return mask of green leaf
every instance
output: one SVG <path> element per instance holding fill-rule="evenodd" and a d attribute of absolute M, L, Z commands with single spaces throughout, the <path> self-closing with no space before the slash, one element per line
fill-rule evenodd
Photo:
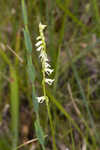
<path fill-rule="evenodd" d="M 12 133 L 12 138 L 13 136 L 12 141 L 12 149 L 15 150 L 18 143 L 18 131 L 19 117 L 19 93 L 18 82 L 16 70 L 14 68 L 10 67 L 10 73 L 11 77 L 13 80 L 10 84 L 10 90 L 11 94 L 10 92 L 11 96 L 11 119 Z"/>
<path fill-rule="evenodd" d="M 39 108 L 39 104 L 36 98 L 35 92 L 34 89 L 35 89 L 33 85 L 32 87 L 32 99 L 34 107 L 34 112 L 35 110 L 36 114 L 38 114 Z"/>
<path fill-rule="evenodd" d="M 36 134 L 39 140 L 39 141 L 43 148 L 44 148 L 44 134 L 39 122 L 39 120 L 36 120 L 35 124 Z"/>
<path fill-rule="evenodd" d="M 26 29 L 28 28 L 24 29 L 24 33 L 25 43 L 26 48 L 28 53 L 32 53 L 32 45 L 29 33 L 28 29 Z"/>
<path fill-rule="evenodd" d="M 28 24 L 27 13 L 26 6 L 24 0 L 22 0 L 22 11 L 24 23 L 26 26 Z"/>
<path fill-rule="evenodd" d="M 32 84 L 33 82 L 34 84 L 35 76 L 35 71 L 34 67 L 32 63 L 32 59 L 31 56 L 29 57 L 28 58 L 27 70 L 28 72 L 29 78 Z"/>

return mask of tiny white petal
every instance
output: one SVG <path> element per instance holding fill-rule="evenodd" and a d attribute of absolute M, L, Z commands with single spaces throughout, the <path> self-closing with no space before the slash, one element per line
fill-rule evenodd
<path fill-rule="evenodd" d="M 45 71 L 48 75 L 52 73 L 53 71 L 53 69 L 47 68 L 45 68 Z"/>
<path fill-rule="evenodd" d="M 42 39 L 41 38 L 41 36 L 39 36 L 35 39 L 38 40 Z"/>
<path fill-rule="evenodd" d="M 40 45 L 41 46 L 37 48 L 36 51 L 39 51 L 44 47 Z"/>
<path fill-rule="evenodd" d="M 52 84 L 54 81 L 54 79 L 47 79 L 46 77 L 45 82 L 48 83 L 49 85 L 53 85 Z"/>
<path fill-rule="evenodd" d="M 44 62 L 48 61 L 47 55 L 45 51 L 41 51 L 39 57 L 40 59 L 41 57 L 41 61 L 46 61 Z"/>
<path fill-rule="evenodd" d="M 35 45 L 37 47 L 41 45 L 42 43 L 42 41 L 38 41 Z"/>
<path fill-rule="evenodd" d="M 48 62 L 49 61 L 47 57 L 45 57 L 44 62 Z"/>
<path fill-rule="evenodd" d="M 67 150 L 69 150 L 69 148 L 64 149 Z"/>
<path fill-rule="evenodd" d="M 45 99 L 45 96 L 40 96 L 42 97 L 36 97 L 38 101 L 38 103 L 43 103 Z"/>
<path fill-rule="evenodd" d="M 40 58 L 43 57 L 43 58 L 47 57 L 47 55 L 45 51 L 41 51 L 39 58 L 40 56 Z"/>
<path fill-rule="evenodd" d="M 39 27 L 42 31 L 43 30 L 45 29 L 47 25 L 43 25 L 40 21 Z"/>
<path fill-rule="evenodd" d="M 45 68 L 51 67 L 50 64 L 49 65 L 46 61 L 45 63 Z"/>

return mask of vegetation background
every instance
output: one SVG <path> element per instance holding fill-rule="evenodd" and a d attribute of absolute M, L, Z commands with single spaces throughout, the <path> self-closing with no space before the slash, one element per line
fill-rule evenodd
<path fill-rule="evenodd" d="M 45 30 L 45 34 L 47 46 L 47 52 L 51 65 L 54 69 L 54 72 L 52 76 L 55 80 L 54 84 L 51 88 L 47 86 L 46 91 L 50 100 L 49 104 L 53 121 L 54 138 L 52 139 L 49 120 L 45 103 L 39 105 L 39 112 L 40 124 L 46 137 L 45 140 L 45 150 L 99 150 L 100 148 L 100 100 L 100 0 L 25 0 L 26 6 L 27 14 L 22 15 L 23 7 L 23 0 L 0 0 L 0 150 L 14 150 L 18 149 L 27 150 L 38 150 L 42 149 L 39 140 L 41 144 L 41 131 L 38 136 L 37 124 L 34 125 L 36 118 L 35 107 L 32 101 L 34 99 L 34 95 L 42 95 L 41 81 L 42 77 L 41 70 L 41 66 L 35 46 L 36 38 L 39 34 L 38 26 L 40 22 L 47 25 L 47 29 Z M 32 52 L 28 54 L 26 50 L 27 42 L 25 44 L 23 29 L 27 25 L 30 35 L 27 39 L 27 41 L 31 39 L 32 44 Z M 33 64 L 31 72 L 32 82 L 29 81 L 30 71 L 27 67 L 27 63 L 30 55 L 31 55 Z M 34 141 L 29 144 L 26 143 L 32 139 L 35 139 L 35 143 Z M 29 19 L 25 25 L 25 17 Z M 25 143 L 21 148 L 17 147 L 23 143 Z M 29 50 L 31 47 L 31 43 L 29 43 Z M 53 147 L 54 140 L 56 144 Z M 32 93 L 33 88 L 34 92 Z"/>

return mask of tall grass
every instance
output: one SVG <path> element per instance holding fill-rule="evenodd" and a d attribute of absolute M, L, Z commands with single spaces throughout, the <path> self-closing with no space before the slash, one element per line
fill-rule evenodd
<path fill-rule="evenodd" d="M 1 55 L 3 60 L 9 65 L 10 71 L 10 76 L 12 80 L 12 82 L 10 82 L 10 90 L 11 88 L 10 92 L 11 98 L 11 103 L 10 101 L 11 105 L 11 121 L 12 137 L 12 147 L 10 147 L 14 150 L 16 149 L 18 142 L 18 132 L 19 134 L 18 130 L 18 126 L 19 122 L 18 123 L 19 118 L 18 120 L 19 116 L 19 98 L 18 94 L 19 96 L 18 91 L 18 83 L 16 71 L 14 67 L 13 65 L 12 67 L 12 63 L 3 51 L 1 49 L 0 54 Z"/>
<path fill-rule="evenodd" d="M 67 0 L 47 0 L 49 1 L 41 0 L 34 1 L 32 0 L 27 1 L 23 0 L 20 1 L 6 0 L 6 2 L 2 0 L 0 2 L 0 54 L 0 126 L 0 150 L 14 150 L 22 147 L 22 149 L 30 149 L 35 146 L 35 149 L 63 149 L 69 148 L 69 150 L 82 150 L 85 146 L 91 150 L 97 150 L 100 146 L 99 142 L 100 116 L 99 118 L 100 110 L 100 101 L 99 103 L 100 95 L 100 82 L 99 84 L 100 72 L 100 52 L 99 54 L 100 40 L 99 38 L 100 34 L 100 19 L 99 8 L 100 2 L 97 0 L 82 1 L 78 0 L 73 1 Z M 37 33 L 38 33 L 38 25 L 40 20 L 47 25 L 47 30 L 45 30 L 45 34 L 47 46 L 47 51 L 51 64 L 54 69 L 52 76 L 55 80 L 54 84 L 51 89 L 46 85 L 46 92 L 49 99 L 49 107 L 48 112 L 50 112 L 49 117 L 48 115 L 45 104 L 41 105 L 38 104 L 36 97 L 42 93 L 41 83 L 42 75 L 34 45 Z M 24 123 L 20 124 L 19 115 L 22 116 L 22 109 L 25 108 L 25 117 L 27 113 L 31 116 L 26 120 L 27 132 L 28 132 L 26 136 L 27 142 L 23 144 L 23 137 Z M 13 48 L 15 53 L 23 58 L 24 63 L 20 65 L 18 58 L 7 50 L 6 44 Z M 3 115 L 6 104 L 11 104 L 7 111 L 6 117 L 2 117 Z M 26 100 L 29 105 L 26 106 Z M 44 132 L 49 135 L 45 136 Z M 34 122 L 34 126 L 30 127 Z M 24 34 L 24 40 L 22 39 Z M 49 121 L 51 116 L 51 122 Z M 23 20 L 22 17 L 22 12 L 23 14 Z M 53 138 L 50 136 L 53 135 Z"/>

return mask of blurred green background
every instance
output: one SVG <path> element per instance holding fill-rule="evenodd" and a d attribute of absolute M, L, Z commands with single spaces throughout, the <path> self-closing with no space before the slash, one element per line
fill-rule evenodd
<path fill-rule="evenodd" d="M 56 146 L 57 150 L 79 150 L 100 150 L 100 144 L 99 140 L 100 132 L 100 62 L 100 0 L 25 0 L 27 10 L 28 22 L 27 26 L 29 30 L 32 43 L 32 53 L 28 55 L 26 51 L 24 36 L 23 32 L 24 24 L 22 13 L 22 7 L 21 0 L 0 0 L 0 150 L 15 150 L 16 147 L 29 140 L 36 138 L 34 123 L 36 119 L 36 115 L 32 101 L 32 85 L 34 86 L 36 95 L 42 95 L 41 81 L 42 77 L 41 70 L 41 66 L 39 58 L 35 48 L 36 38 L 39 34 L 38 26 L 40 21 L 47 26 L 45 31 L 45 35 L 47 46 L 47 52 L 52 68 L 54 68 L 54 72 L 51 78 L 55 78 L 55 81 L 52 87 L 47 87 L 47 94 L 50 100 L 50 107 L 54 125 Z M 47 135 L 45 142 L 46 150 L 53 150 L 52 143 L 51 131 L 46 108 L 45 103 L 39 105 L 39 111 L 40 123 L 43 129 L 45 135 Z M 29 81 L 27 67 L 27 60 L 29 55 L 31 55 L 34 69 L 33 78 L 35 79 L 34 84 Z M 41 146 L 37 139 L 36 141 L 26 145 L 18 149 L 27 150 L 41 150 Z"/>

